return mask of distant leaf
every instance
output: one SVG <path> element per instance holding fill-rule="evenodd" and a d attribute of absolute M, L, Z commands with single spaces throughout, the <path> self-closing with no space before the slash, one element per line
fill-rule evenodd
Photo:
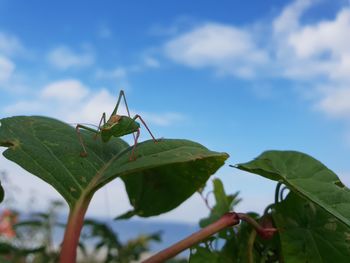
<path fill-rule="evenodd" d="M 204 227 L 216 221 L 224 214 L 233 210 L 233 207 L 241 201 L 242 200 L 238 198 L 238 192 L 232 195 L 226 195 L 226 193 L 223 184 L 220 179 L 215 178 L 214 180 L 213 178 L 213 191 L 215 198 L 215 204 L 209 216 L 209 217 L 202 219 L 199 223 L 201 227 Z"/>
<path fill-rule="evenodd" d="M 34 253 L 38 253 L 44 251 L 46 247 L 42 246 L 34 248 L 19 248 L 16 246 L 12 244 L 0 241 L 0 255 L 6 255 L 10 254 L 19 255 L 26 255 Z"/>
<path fill-rule="evenodd" d="M 85 245 L 81 242 L 78 243 L 78 248 L 79 248 L 83 256 L 87 256 L 87 250 Z"/>
<path fill-rule="evenodd" d="M 201 263 L 205 262 L 218 263 L 220 258 L 219 253 L 217 252 L 212 252 L 210 249 L 198 246 L 198 247 L 192 249 L 191 254 L 189 259 L 189 263 Z"/>
<path fill-rule="evenodd" d="M 237 165 L 237 168 L 243 170 L 254 173 L 273 180 L 282 182 L 290 188 L 294 192 L 315 203 L 336 217 L 344 223 L 350 226 L 350 190 L 342 184 L 337 175 L 320 162 L 308 155 L 299 152 L 289 151 L 269 151 L 264 153 L 251 162 Z"/>
<path fill-rule="evenodd" d="M 17 163 L 25 169 L 53 186 L 65 199 L 72 209 L 75 205 L 77 200 L 83 196 L 90 196 L 98 189 L 117 177 L 122 177 L 125 183 L 130 200 L 135 209 L 135 213 L 142 216 L 156 215 L 173 209 L 185 200 L 196 191 L 198 187 L 203 185 L 209 177 L 213 173 L 222 165 L 228 156 L 223 153 L 212 152 L 199 144 L 184 140 L 174 140 L 164 139 L 157 143 L 149 141 L 138 144 L 136 151 L 137 161 L 129 161 L 132 149 L 122 140 L 116 137 L 107 143 L 102 143 L 100 139 L 93 140 L 93 134 L 89 132 L 83 132 L 83 136 L 87 149 L 88 157 L 84 158 L 80 157 L 81 148 L 74 128 L 62 122 L 50 118 L 34 116 L 30 117 L 19 116 L 1 119 L 0 134 L 0 146 L 8 147 L 3 154 L 6 158 Z"/>
<path fill-rule="evenodd" d="M 128 211 L 116 217 L 115 220 L 119 220 L 128 219 L 136 215 L 136 212 L 133 210 L 129 210 L 131 211 Z"/>
<path fill-rule="evenodd" d="M 14 226 L 15 229 L 22 227 L 41 227 L 46 223 L 38 220 L 28 220 L 26 221 L 22 221 L 18 223 L 17 222 Z"/>
<path fill-rule="evenodd" d="M 0 204 L 4 199 L 4 194 L 5 196 L 4 190 L 1 184 L 1 181 L 0 183 Z"/>
<path fill-rule="evenodd" d="M 302 263 L 335 262 L 349 262 L 350 256 L 350 228 L 345 225 L 340 221 L 314 204 L 303 199 L 291 192 L 283 202 L 277 204 L 273 216 L 279 230 L 284 260 L 284 262 L 289 263 L 298 262 Z"/>

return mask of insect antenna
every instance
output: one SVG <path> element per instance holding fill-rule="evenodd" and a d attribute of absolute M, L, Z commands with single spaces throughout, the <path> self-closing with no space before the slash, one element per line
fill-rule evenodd
<path fill-rule="evenodd" d="M 97 125 L 89 123 L 66 123 L 72 126 L 75 126 L 79 124 L 81 125 L 90 126 L 97 128 L 99 128 Z"/>

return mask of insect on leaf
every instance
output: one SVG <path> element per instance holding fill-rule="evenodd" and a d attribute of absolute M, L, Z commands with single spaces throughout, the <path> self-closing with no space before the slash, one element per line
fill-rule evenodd
<path fill-rule="evenodd" d="M 151 140 L 138 144 L 135 153 L 136 161 L 130 161 L 132 147 L 119 138 L 113 138 L 107 143 L 103 143 L 100 138 L 94 139 L 94 133 L 87 131 L 82 134 L 89 155 L 85 158 L 80 157 L 81 147 L 74 128 L 60 121 L 50 118 L 35 116 L 28 117 L 20 116 L 1 119 L 0 134 L 0 146 L 7 147 L 3 154 L 7 159 L 15 162 L 26 170 L 42 179 L 54 187 L 64 198 L 72 209 L 80 198 L 93 195 L 95 191 L 114 179 L 121 176 L 126 186 L 131 203 L 134 207 L 134 213 L 143 216 L 156 215 L 173 209 L 194 193 L 218 168 L 222 166 L 228 155 L 224 153 L 212 152 L 200 144 L 186 140 L 164 139 L 156 143 Z"/>

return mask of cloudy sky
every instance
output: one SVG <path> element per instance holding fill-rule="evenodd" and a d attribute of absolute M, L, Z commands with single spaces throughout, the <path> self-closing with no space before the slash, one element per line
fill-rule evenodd
<path fill-rule="evenodd" d="M 231 157 L 226 164 L 249 161 L 263 151 L 270 149 L 297 150 L 311 154 L 339 174 L 345 184 L 350 185 L 350 6 L 347 0 L 305 0 L 283 1 L 279 0 L 251 1 L 226 0 L 216 1 L 139 1 L 35 1 L 0 0 L 0 117 L 37 114 L 55 117 L 71 123 L 97 123 L 103 111 L 109 112 L 113 109 L 119 90 L 124 88 L 132 113 L 142 115 L 157 137 L 184 138 L 199 142 L 213 150 L 228 152 Z M 272 200 L 274 183 L 230 168 L 226 166 L 217 173 L 229 192 L 240 190 L 243 201 L 240 211 L 261 210 Z M 30 191 L 36 193 L 36 207 L 44 207 L 48 198 L 53 199 L 59 197 L 53 189 L 0 157 L 0 170 L 6 170 L 12 182 L 21 188 L 18 207 L 27 206 Z M 103 190 L 99 191 L 90 208 L 89 215 L 105 215 L 114 216 L 129 208 L 122 183 L 117 180 Z M 196 221 L 208 212 L 198 196 L 194 196 L 179 208 L 159 218 L 163 220 Z M 143 139 L 149 139 L 147 133 L 143 132 Z"/>

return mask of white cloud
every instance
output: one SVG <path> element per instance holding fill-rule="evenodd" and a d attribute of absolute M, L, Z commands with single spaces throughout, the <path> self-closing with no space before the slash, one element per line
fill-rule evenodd
<path fill-rule="evenodd" d="M 73 102 L 78 101 L 84 98 L 89 92 L 87 88 L 80 81 L 73 79 L 67 79 L 69 80 L 64 80 L 51 83 L 49 85 L 45 86 L 41 92 L 41 96 L 45 99 L 50 99 L 62 101 L 71 101 Z"/>
<path fill-rule="evenodd" d="M 299 62 L 306 61 L 313 64 L 313 68 L 317 70 L 306 70 L 312 75 L 325 75 L 330 79 L 338 80 L 341 79 L 345 79 L 350 80 L 349 70 L 350 72 L 350 35 L 347 33 L 350 32 L 350 9 L 344 9 L 339 12 L 334 20 L 328 21 L 323 21 L 316 24 L 302 27 L 289 35 L 288 42 Z"/>
<path fill-rule="evenodd" d="M 97 124 L 101 117 L 103 112 L 106 112 L 107 116 L 110 112 L 111 113 L 116 103 L 116 97 L 107 90 L 105 89 L 101 89 L 95 92 L 91 92 L 89 96 L 84 100 L 80 101 L 80 103 L 74 107 L 70 107 L 69 112 L 66 111 L 65 120 L 68 122 L 74 122 L 72 123 L 83 122 Z"/>
<path fill-rule="evenodd" d="M 346 6 L 338 10 L 333 18 L 322 19 L 305 24 L 303 18 L 308 10 L 321 1 L 317 0 L 296 0 L 288 5 L 268 23 L 257 23 L 240 27 L 230 24 L 207 23 L 193 28 L 168 40 L 164 45 L 165 55 L 173 61 L 193 68 L 212 67 L 216 73 L 232 74 L 237 77 L 254 79 L 285 78 L 290 80 L 299 86 L 309 87 L 308 94 L 312 94 L 311 98 L 314 108 L 332 117 L 350 119 L 350 8 Z"/>
<path fill-rule="evenodd" d="M 93 64 L 94 62 L 94 57 L 92 53 L 87 51 L 80 53 L 75 52 L 68 47 L 64 46 L 60 46 L 50 51 L 48 55 L 48 60 L 50 64 L 59 69 L 65 70 L 71 68 L 79 68 L 89 66 Z"/>
<path fill-rule="evenodd" d="M 329 88 L 324 90 L 324 94 L 316 106 L 317 108 L 318 109 L 324 112 L 331 117 L 340 118 L 350 119 L 350 88 L 348 87 L 342 87 L 340 88 Z"/>
<path fill-rule="evenodd" d="M 100 69 L 97 70 L 95 75 L 97 79 L 101 79 L 112 80 L 119 89 L 128 89 L 130 85 L 129 86 L 128 75 L 130 70 L 124 67 L 120 66 L 110 70 Z"/>
<path fill-rule="evenodd" d="M 37 114 L 51 116 L 60 119 L 69 123 L 85 123 L 98 124 L 103 112 L 106 112 L 107 115 L 112 112 L 116 104 L 118 94 L 113 94 L 104 88 L 93 90 L 88 87 L 76 79 L 65 79 L 50 83 L 44 86 L 32 99 L 19 101 L 3 108 L 3 112 L 9 115 L 20 115 L 25 112 L 28 115 Z M 148 124 L 160 126 L 169 126 L 177 122 L 183 121 L 185 117 L 179 113 L 174 112 L 170 113 L 160 113 L 144 112 L 131 108 L 129 113 L 133 116 L 139 113 Z M 125 107 L 122 103 L 117 114 L 126 115 L 127 113 Z"/>
<path fill-rule="evenodd" d="M 170 126 L 179 122 L 183 121 L 185 118 L 182 114 L 176 113 L 163 113 L 159 114 L 143 112 L 139 114 L 150 123 L 157 124 L 155 125 L 162 126 Z"/>
<path fill-rule="evenodd" d="M 45 104 L 41 104 L 36 101 L 30 101 L 22 100 L 24 101 L 19 101 L 9 105 L 3 108 L 3 112 L 9 115 L 17 115 L 17 114 L 21 115 L 25 114 L 26 115 L 36 114 L 41 112 L 42 115 L 44 113 L 46 109 Z"/>
<path fill-rule="evenodd" d="M 101 69 L 97 70 L 96 75 L 97 78 L 104 79 L 112 79 L 119 80 L 127 77 L 127 71 L 125 68 L 121 67 L 116 67 L 116 68 L 111 70 L 107 70 Z"/>
<path fill-rule="evenodd" d="M 318 0 L 296 0 L 282 10 L 281 14 L 276 17 L 273 22 L 272 27 L 275 34 L 282 34 L 287 33 L 293 31 L 299 27 L 300 23 L 299 21 L 304 12 L 313 4 Z"/>
<path fill-rule="evenodd" d="M 172 39 L 165 44 L 165 54 L 174 61 L 188 66 L 197 68 L 204 67 L 212 67 L 221 72 L 229 73 L 243 77 L 251 77 L 255 72 L 255 68 L 268 63 L 268 54 L 263 50 L 258 48 L 254 41 L 253 37 L 249 31 L 232 26 L 214 23 L 207 23 L 190 31 Z"/>
<path fill-rule="evenodd" d="M 98 36 L 101 38 L 110 38 L 112 36 L 112 32 L 109 27 L 105 26 L 106 25 L 101 25 L 98 29 Z"/>
<path fill-rule="evenodd" d="M 144 59 L 144 65 L 147 67 L 155 68 L 159 68 L 160 66 L 160 62 L 156 59 L 153 57 L 149 56 L 145 56 Z"/>
<path fill-rule="evenodd" d="M 0 83 L 9 80 L 13 74 L 13 73 L 15 69 L 15 64 L 10 60 L 5 57 L 0 55 Z"/>
<path fill-rule="evenodd" d="M 279 50 L 277 63 L 283 66 L 280 74 L 293 80 L 307 82 L 309 87 L 313 94 L 314 108 L 330 117 L 343 119 L 347 121 L 350 119 L 350 44 L 350 39 L 349 35 L 350 29 L 350 8 L 346 7 L 340 9 L 334 18 L 326 20 L 317 21 L 311 24 L 305 25 L 301 25 L 300 18 L 313 1 L 297 1 L 305 5 L 297 12 L 295 23 L 292 29 L 285 30 L 283 34 L 279 35 L 276 29 L 275 36 L 279 37 L 276 50 Z"/>
<path fill-rule="evenodd" d="M 17 54 L 15 53 L 20 53 L 24 51 L 24 49 L 19 39 L 16 37 L 12 35 L 6 34 L 2 32 L 0 32 L 0 54 L 3 54 L 9 56 Z"/>

